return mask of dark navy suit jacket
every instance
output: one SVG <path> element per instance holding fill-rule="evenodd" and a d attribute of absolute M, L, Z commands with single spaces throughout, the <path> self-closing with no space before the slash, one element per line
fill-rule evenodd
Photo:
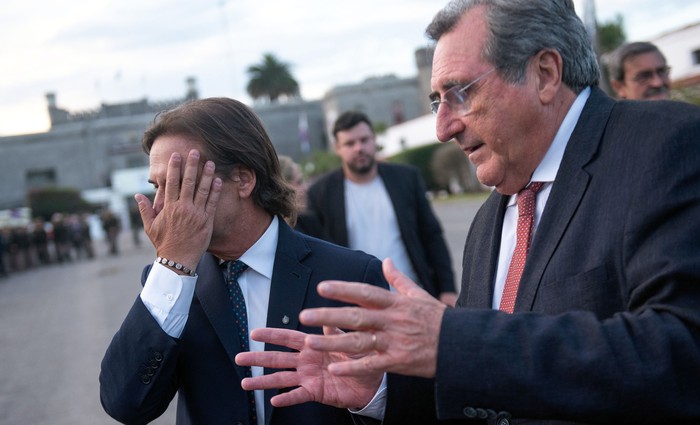
<path fill-rule="evenodd" d="M 444 292 L 455 292 L 455 284 L 450 255 L 444 238 L 442 229 L 426 197 L 426 189 L 418 171 L 415 167 L 397 164 L 378 163 L 378 171 L 393 205 L 402 239 L 412 265 L 417 275 L 420 285 L 435 297 Z M 316 230 L 308 233 L 343 246 L 348 246 L 348 240 L 344 188 L 344 175 L 341 168 L 322 177 L 309 188 L 307 196 L 308 215 L 317 221 Z"/>
<path fill-rule="evenodd" d="M 570 139 L 530 249 L 515 306 L 516 316 L 490 310 L 507 197 L 494 192 L 476 215 L 468 236 L 463 259 L 463 282 L 457 309 L 447 309 L 440 334 L 436 392 L 438 415 L 442 418 L 465 418 L 477 411 L 509 412 L 512 424 L 523 418 L 535 418 L 527 423 L 548 423 L 546 418 L 588 423 L 700 423 L 700 108 L 669 101 L 616 102 L 594 87 Z"/>

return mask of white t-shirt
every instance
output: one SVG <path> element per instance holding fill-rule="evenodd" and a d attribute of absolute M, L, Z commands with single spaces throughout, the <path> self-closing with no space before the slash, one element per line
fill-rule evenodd
<path fill-rule="evenodd" d="M 348 234 L 349 247 L 356 250 L 361 250 L 380 259 L 391 258 L 397 268 L 413 281 L 418 282 L 417 278 L 401 236 L 396 215 L 401 212 L 395 211 L 382 180 L 378 175 L 369 183 L 359 184 L 346 179 L 345 184 L 346 223 Z"/>

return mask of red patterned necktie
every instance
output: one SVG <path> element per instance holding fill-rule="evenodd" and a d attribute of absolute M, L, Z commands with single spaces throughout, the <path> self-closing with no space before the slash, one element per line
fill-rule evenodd
<path fill-rule="evenodd" d="M 504 288 L 499 308 L 502 311 L 509 313 L 513 312 L 518 289 L 530 245 L 534 220 L 536 194 L 540 191 L 544 183 L 540 182 L 533 182 L 517 194 L 518 217 L 516 246 L 510 263 Z"/>
<path fill-rule="evenodd" d="M 238 282 L 238 277 L 249 267 L 245 263 L 239 260 L 228 262 L 226 278 L 226 283 L 228 288 L 230 300 L 233 308 L 235 322 L 238 327 L 238 335 L 242 351 L 249 351 L 248 327 L 246 306 L 244 297 Z M 248 402 L 249 406 L 249 425 L 257 425 L 257 414 L 255 404 L 254 391 L 247 391 Z M 252 376 L 250 367 L 244 367 L 246 377 Z"/>

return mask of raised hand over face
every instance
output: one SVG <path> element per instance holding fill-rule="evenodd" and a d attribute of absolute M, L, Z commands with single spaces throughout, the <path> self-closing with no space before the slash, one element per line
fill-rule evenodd
<path fill-rule="evenodd" d="M 161 136 L 154 142 L 150 154 L 150 170 L 149 181 L 156 187 L 156 194 L 153 204 L 143 195 L 139 194 L 135 196 L 144 225 L 144 230 L 156 249 L 158 255 L 181 263 L 193 270 L 199 259 L 210 243 L 216 209 L 222 185 L 221 179 L 215 176 L 215 167 L 212 160 L 200 165 L 200 152 L 191 148 L 194 143 L 180 136 Z M 183 165 L 183 158 L 186 154 L 186 158 Z"/>

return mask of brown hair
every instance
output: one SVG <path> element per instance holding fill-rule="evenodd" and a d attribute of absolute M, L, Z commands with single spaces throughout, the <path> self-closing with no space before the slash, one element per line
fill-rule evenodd
<path fill-rule="evenodd" d="M 373 133 L 374 133 L 373 125 L 367 115 L 362 112 L 356 111 L 346 111 L 337 118 L 334 124 L 333 131 L 333 135 L 337 140 L 337 134 L 341 131 L 346 131 L 350 129 L 363 122 L 367 124 Z"/>
<path fill-rule="evenodd" d="M 261 121 L 253 111 L 241 102 L 228 98 L 210 98 L 189 101 L 173 109 L 159 113 L 155 118 L 151 127 L 145 131 L 142 143 L 144 151 L 148 154 L 154 142 L 158 137 L 166 135 L 178 135 L 192 138 L 202 143 L 202 158 L 214 161 L 218 175 L 227 180 L 237 165 L 243 165 L 255 172 L 256 178 L 256 185 L 253 191 L 253 199 L 256 204 L 272 215 L 280 215 L 292 224 L 296 221 L 295 192 L 282 178 L 277 153 Z"/>

